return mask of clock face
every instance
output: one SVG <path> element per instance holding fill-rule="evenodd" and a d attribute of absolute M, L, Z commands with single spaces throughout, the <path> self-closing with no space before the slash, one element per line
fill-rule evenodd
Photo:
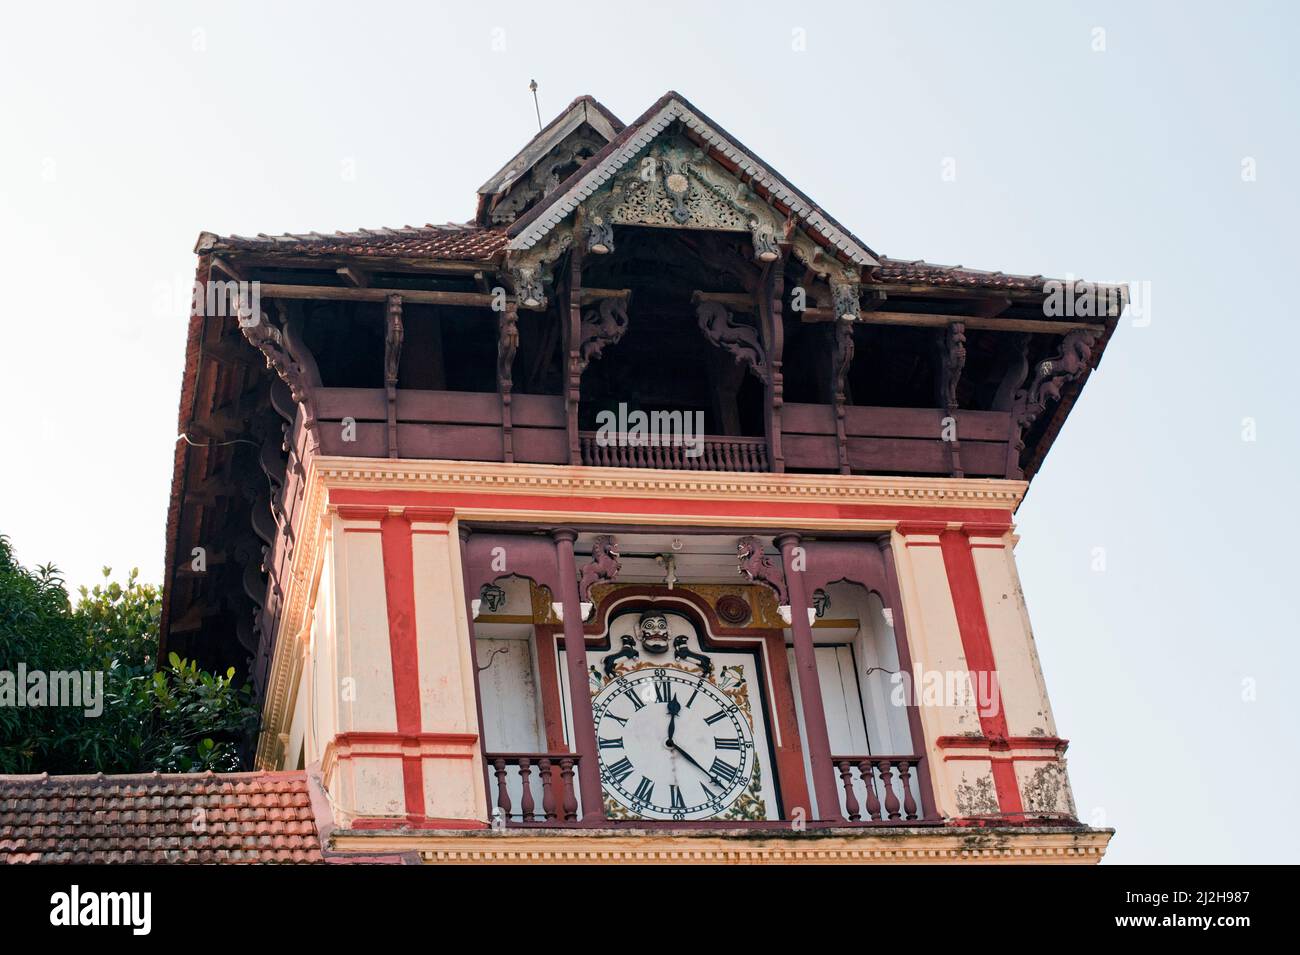
<path fill-rule="evenodd" d="M 652 667 L 625 673 L 610 680 L 593 699 L 593 714 L 597 732 L 601 779 L 607 796 L 635 815 L 648 819 L 683 820 L 711 818 L 725 812 L 750 788 L 758 758 L 748 718 L 733 699 L 701 674 L 674 667 Z"/>

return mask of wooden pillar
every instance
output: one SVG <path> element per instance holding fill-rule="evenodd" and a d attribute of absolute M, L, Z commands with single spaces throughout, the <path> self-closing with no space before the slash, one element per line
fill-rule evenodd
<path fill-rule="evenodd" d="M 767 265 L 762 278 L 762 292 L 760 296 L 760 312 L 767 339 L 766 344 L 769 370 L 769 380 L 766 390 L 767 408 L 766 421 L 769 468 L 774 473 L 784 473 L 784 458 L 782 442 L 783 373 L 783 317 L 782 308 L 785 257 Z"/>
<path fill-rule="evenodd" d="M 517 304 L 512 297 L 499 314 L 498 353 L 498 367 L 497 382 L 501 405 L 502 433 L 502 459 L 504 463 L 513 463 L 514 459 L 511 399 L 513 384 L 513 364 L 519 343 Z"/>
<path fill-rule="evenodd" d="M 478 662 L 472 599 L 476 596 L 472 589 L 468 551 L 468 541 L 472 533 L 471 529 L 462 523 L 459 528 L 461 567 L 466 610 L 467 628 L 471 659 L 474 669 L 474 685 L 480 750 L 483 755 L 484 779 L 484 791 L 489 794 L 489 804 L 491 791 L 490 780 L 490 771 L 486 757 L 487 748 L 483 715 L 483 704 Z M 492 808 L 490 804 L 487 809 L 490 818 Z"/>
<path fill-rule="evenodd" d="M 568 285 L 568 309 L 566 315 L 562 309 L 560 318 L 564 332 L 563 340 L 566 351 L 566 377 L 565 381 L 566 415 L 569 449 L 569 464 L 581 465 L 582 461 L 579 434 L 580 395 L 582 371 L 580 366 L 582 275 L 582 243 L 575 240 L 570 251 L 570 273 Z"/>
<path fill-rule="evenodd" d="M 589 690 L 584 629 L 578 589 L 578 577 L 574 549 L 577 532 L 569 528 L 559 528 L 552 533 L 555 543 L 565 642 L 565 656 L 569 684 L 571 717 L 574 749 L 581 758 L 578 769 L 583 821 L 598 821 L 604 819 L 602 790 L 599 773 L 595 727 Z"/>
<path fill-rule="evenodd" d="M 818 803 L 818 819 L 843 821 L 840 810 L 838 781 L 832 761 L 811 626 L 808 617 L 808 604 L 802 569 L 794 569 L 803 562 L 795 559 L 795 552 L 801 541 L 797 533 L 785 533 L 774 540 L 781 551 L 792 617 L 791 624 L 793 635 L 795 662 L 800 692 L 800 703 L 815 795 Z"/>
<path fill-rule="evenodd" d="M 931 777 L 931 760 L 916 700 L 920 689 L 912 663 L 900 590 L 890 534 L 878 539 L 877 545 L 881 553 L 885 579 L 885 601 L 891 615 L 900 672 L 907 675 L 907 685 L 911 687 L 907 704 L 907 715 L 913 753 L 924 761 L 918 768 L 918 778 L 922 802 L 922 819 L 938 818 Z"/>

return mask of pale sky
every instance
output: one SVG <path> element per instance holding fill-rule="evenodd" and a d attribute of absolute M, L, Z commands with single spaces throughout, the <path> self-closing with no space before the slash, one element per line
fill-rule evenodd
<path fill-rule="evenodd" d="M 537 130 L 528 80 L 538 79 L 544 121 L 587 92 L 629 122 L 666 90 L 677 89 L 882 254 L 1011 271 L 1135 283 L 1147 316 L 1122 323 L 1018 514 L 1020 571 L 1082 819 L 1118 828 L 1109 862 L 1294 862 L 1300 838 L 1284 821 L 1300 787 L 1297 753 L 1297 563 L 1300 424 L 1292 407 L 1295 309 L 1283 292 L 1294 280 L 1300 207 L 1295 5 L 1286 3 L 862 3 L 799 5 L 755 1 L 747 4 L 213 3 L 10 4 L 0 40 L 0 286 L 5 294 L 0 373 L 5 456 L 0 471 L 0 526 L 26 564 L 57 562 L 72 585 L 93 581 L 104 563 L 160 581 L 194 242 L 200 231 L 251 234 L 464 221 L 473 214 L 475 189 Z"/>

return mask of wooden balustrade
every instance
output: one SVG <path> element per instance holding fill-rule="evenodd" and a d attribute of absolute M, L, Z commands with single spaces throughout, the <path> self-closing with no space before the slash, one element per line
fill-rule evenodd
<path fill-rule="evenodd" d="M 652 443 L 639 436 L 598 434 L 594 432 L 580 432 L 580 444 L 582 463 L 587 466 L 716 471 L 767 472 L 769 468 L 766 439 L 750 437 L 702 436 L 698 454 L 687 453 L 695 449 L 682 443 L 672 443 L 665 439 L 660 443 Z"/>
<path fill-rule="evenodd" d="M 920 771 L 920 758 L 915 756 L 833 756 L 832 761 L 839 775 L 841 786 L 842 808 L 845 818 L 852 822 L 887 822 L 898 823 L 924 819 L 924 807 L 919 804 L 917 777 Z"/>
<path fill-rule="evenodd" d="M 574 823 L 578 818 L 578 803 L 575 776 L 579 762 L 577 754 L 515 753 L 488 753 L 486 757 L 493 779 L 495 792 L 491 795 L 490 808 L 495 816 L 498 809 L 507 823 L 526 824 L 551 823 Z M 519 805 L 515 807 L 511 794 L 512 790 L 519 794 Z"/>

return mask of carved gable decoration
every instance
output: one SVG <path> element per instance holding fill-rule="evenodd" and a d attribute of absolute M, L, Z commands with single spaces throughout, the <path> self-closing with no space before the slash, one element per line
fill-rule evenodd
<path fill-rule="evenodd" d="M 855 279 L 857 270 L 879 264 L 873 253 L 790 184 L 676 94 L 670 92 L 633 125 L 626 128 L 566 186 L 549 194 L 511 227 L 508 249 L 513 257 L 525 257 L 565 223 L 571 227 L 577 210 L 582 206 L 586 248 L 597 253 L 609 251 L 612 224 L 751 232 L 756 258 L 765 263 L 779 258 L 778 237 L 784 237 L 787 221 L 817 239 L 807 244 L 828 250 Z M 772 199 L 773 205 L 762 199 L 756 189 Z"/>

